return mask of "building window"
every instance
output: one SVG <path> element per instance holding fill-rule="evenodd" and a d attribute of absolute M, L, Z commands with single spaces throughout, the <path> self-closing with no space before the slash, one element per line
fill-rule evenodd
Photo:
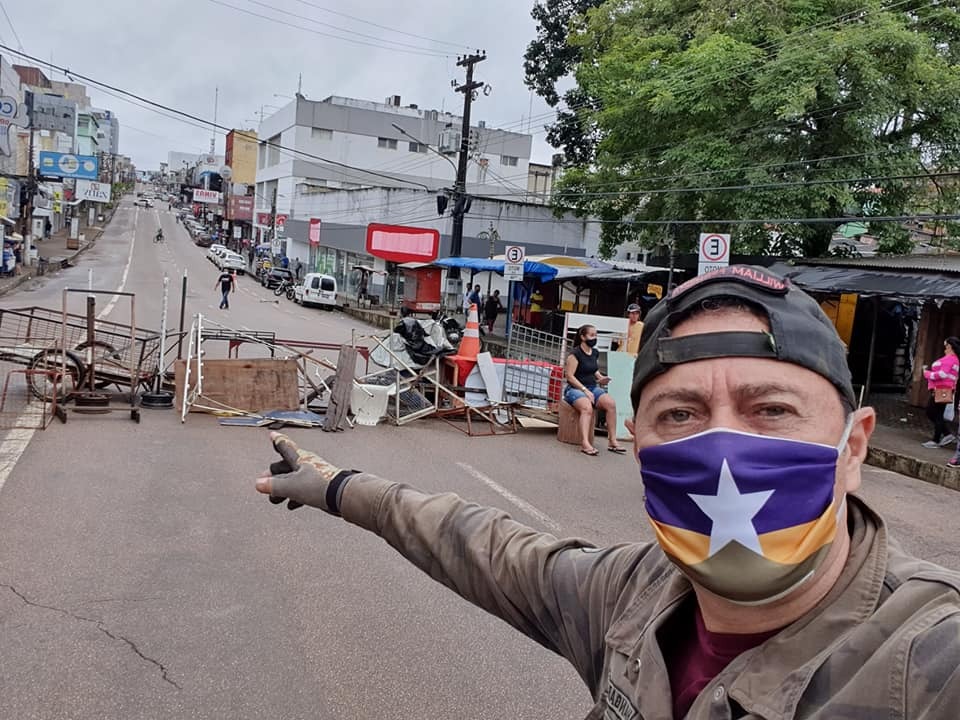
<path fill-rule="evenodd" d="M 626 255 L 626 259 L 627 261 L 631 261 L 632 259 L 632 254 L 631 252 L 627 252 Z"/>
<path fill-rule="evenodd" d="M 409 142 L 409 152 L 423 153 L 427 153 L 427 145 L 417 142 Z"/>
<path fill-rule="evenodd" d="M 396 150 L 398 146 L 398 141 L 395 139 L 380 137 L 378 139 L 378 147 L 387 149 Z"/>
<path fill-rule="evenodd" d="M 515 156 L 501 155 L 501 165 L 505 166 L 514 167 L 518 165 L 519 158 Z"/>
<path fill-rule="evenodd" d="M 311 135 L 313 139 L 324 140 L 333 140 L 333 131 L 329 129 L 319 128 L 315 127 L 311 129 Z"/>

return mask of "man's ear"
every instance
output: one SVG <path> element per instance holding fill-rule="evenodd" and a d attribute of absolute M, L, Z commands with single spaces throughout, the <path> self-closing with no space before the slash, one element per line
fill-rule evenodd
<path fill-rule="evenodd" d="M 876 425 L 876 418 L 874 408 L 866 407 L 855 411 L 852 415 L 853 419 L 851 429 L 846 448 L 842 449 L 838 464 L 838 471 L 843 479 L 846 493 L 852 493 L 859 489 L 861 482 L 861 469 L 867 455 L 869 442 Z"/>

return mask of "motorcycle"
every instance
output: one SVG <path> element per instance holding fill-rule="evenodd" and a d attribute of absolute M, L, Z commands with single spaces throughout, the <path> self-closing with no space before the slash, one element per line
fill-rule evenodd
<path fill-rule="evenodd" d="M 287 299 L 292 301 L 295 296 L 295 283 L 289 280 L 283 279 L 280 283 L 274 290 L 275 296 L 280 296 L 285 294 Z"/>
<path fill-rule="evenodd" d="M 455 318 L 447 314 L 442 310 L 437 310 L 432 316 L 435 321 L 440 324 L 444 331 L 447 340 L 453 347 L 457 348 L 463 336 L 463 328 Z"/>

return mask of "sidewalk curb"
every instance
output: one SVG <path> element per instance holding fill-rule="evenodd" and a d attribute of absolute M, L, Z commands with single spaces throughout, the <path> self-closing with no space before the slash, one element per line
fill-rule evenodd
<path fill-rule="evenodd" d="M 350 316 L 382 329 L 392 329 L 399 321 L 399 316 L 392 316 L 387 314 L 383 311 L 376 311 L 348 306 L 341 308 L 344 313 Z"/>
<path fill-rule="evenodd" d="M 94 237 L 87 241 L 85 245 L 66 257 L 68 263 L 73 264 L 81 255 L 94 246 L 96 241 L 101 237 L 108 227 L 114 216 L 115 212 L 108 217 Z M 35 274 L 35 268 L 31 268 L 28 272 L 16 277 L 10 284 L 0 288 L 0 297 L 6 296 L 18 288 L 25 283 L 33 279 L 46 276 L 42 276 Z"/>
<path fill-rule="evenodd" d="M 870 465 L 915 478 L 928 483 L 956 491 L 960 491 L 960 469 L 956 469 L 911 457 L 877 447 L 871 446 L 868 450 L 866 462 Z"/>

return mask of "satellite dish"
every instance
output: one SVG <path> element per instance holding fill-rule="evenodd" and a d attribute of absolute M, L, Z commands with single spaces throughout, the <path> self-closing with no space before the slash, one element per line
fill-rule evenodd
<path fill-rule="evenodd" d="M 232 177 L 232 169 L 229 165 L 225 165 L 220 168 L 219 173 L 223 179 L 229 181 Z"/>

